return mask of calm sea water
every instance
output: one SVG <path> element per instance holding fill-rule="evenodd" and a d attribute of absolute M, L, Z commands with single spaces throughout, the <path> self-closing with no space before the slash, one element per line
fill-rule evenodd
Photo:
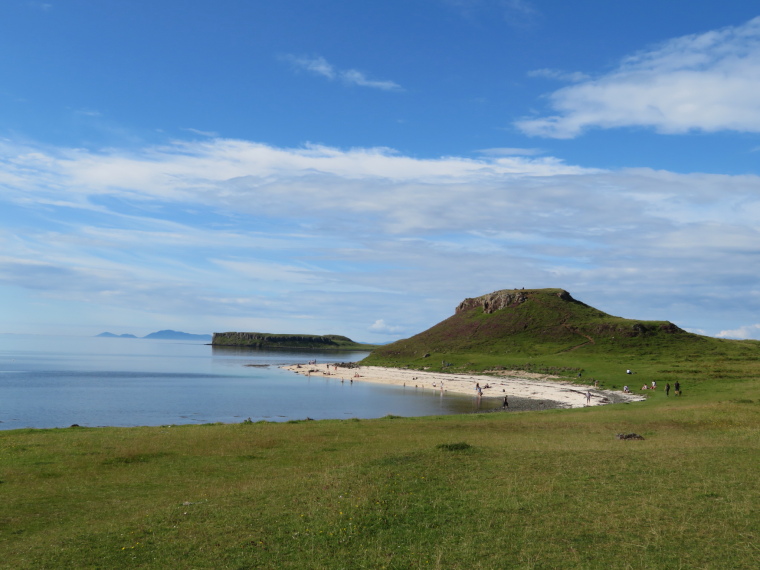
<path fill-rule="evenodd" d="M 473 397 L 366 383 L 341 383 L 339 378 L 308 378 L 282 370 L 278 366 L 317 359 L 318 363 L 361 360 L 367 352 L 268 351 L 234 348 L 218 348 L 195 342 L 137 339 L 0 335 L 0 429 L 68 427 L 73 424 L 84 426 L 134 426 L 220 422 L 235 423 L 246 419 L 276 421 L 311 418 L 316 419 L 376 418 L 391 414 L 402 416 L 436 415 L 471 412 L 480 407 L 497 406 L 496 402 L 484 401 L 480 403 Z"/>

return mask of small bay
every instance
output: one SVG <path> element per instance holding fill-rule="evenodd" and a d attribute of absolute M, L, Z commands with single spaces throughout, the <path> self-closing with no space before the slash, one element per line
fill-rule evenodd
<path fill-rule="evenodd" d="M 214 423 L 238 423 L 249 418 L 253 421 L 284 421 L 310 418 L 322 419 L 376 418 L 388 415 L 415 416 L 466 413 L 499 405 L 486 399 L 480 403 L 473 397 L 361 382 L 350 383 L 351 371 L 347 369 L 342 383 L 339 375 L 331 378 L 305 377 L 282 370 L 278 366 L 315 360 L 319 363 L 359 361 L 367 352 L 278 351 L 208 346 L 198 342 L 140 339 L 22 335 L 0 335 L 0 429 L 67 427 L 74 424 L 91 427 Z"/>

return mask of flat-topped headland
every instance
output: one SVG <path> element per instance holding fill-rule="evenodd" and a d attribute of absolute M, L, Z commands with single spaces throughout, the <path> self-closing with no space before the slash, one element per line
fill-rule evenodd
<path fill-rule="evenodd" d="M 256 332 L 214 332 L 212 338 L 212 346 L 246 347 L 262 349 L 289 349 L 312 350 L 374 350 L 375 345 L 358 343 L 345 336 L 339 335 L 280 334 Z"/>

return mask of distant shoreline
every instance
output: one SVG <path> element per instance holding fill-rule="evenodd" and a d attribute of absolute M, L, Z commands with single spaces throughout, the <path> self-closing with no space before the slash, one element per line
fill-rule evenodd
<path fill-rule="evenodd" d="M 531 409 L 568 408 L 576 408 L 616 403 L 624 403 L 646 400 L 642 395 L 626 394 L 620 391 L 605 390 L 577 384 L 547 376 L 542 376 L 516 372 L 512 375 L 493 376 L 472 374 L 454 374 L 369 366 L 358 366 L 346 368 L 332 364 L 321 363 L 316 365 L 295 364 L 281 367 L 299 374 L 323 377 L 333 377 L 346 381 L 378 383 L 411 387 L 426 390 L 477 396 L 477 385 L 481 387 L 483 398 L 496 399 L 513 398 L 516 405 L 518 399 L 546 402 L 545 406 Z M 586 400 L 587 391 L 591 394 L 590 404 Z"/>

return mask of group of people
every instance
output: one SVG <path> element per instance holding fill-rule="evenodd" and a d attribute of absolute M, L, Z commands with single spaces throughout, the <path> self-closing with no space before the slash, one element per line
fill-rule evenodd
<path fill-rule="evenodd" d="M 650 386 L 644 384 L 641 389 L 644 390 L 650 389 L 651 390 L 657 390 L 657 385 L 656 381 L 652 381 Z M 681 394 L 681 389 L 680 382 L 676 381 L 673 387 L 675 395 L 680 396 Z M 666 383 L 665 390 L 666 396 L 668 396 L 671 389 L 670 383 Z M 623 386 L 623 393 L 632 393 L 628 385 Z M 630 370 L 626 372 L 630 374 Z"/>
<path fill-rule="evenodd" d="M 479 383 L 476 383 L 475 390 L 478 396 L 482 396 L 483 392 L 483 389 L 488 389 L 493 387 L 489 385 L 491 384 L 486 384 L 485 386 L 481 387 Z"/>

